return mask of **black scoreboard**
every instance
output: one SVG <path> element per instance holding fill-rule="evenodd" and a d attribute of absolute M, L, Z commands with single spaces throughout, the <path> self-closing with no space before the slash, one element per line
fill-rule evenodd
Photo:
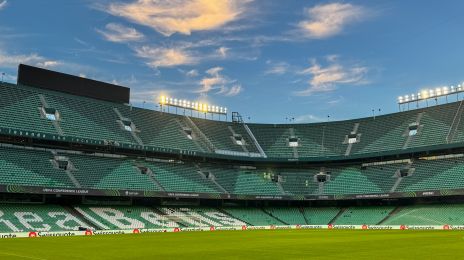
<path fill-rule="evenodd" d="M 23 85 L 40 88 L 63 92 L 75 95 L 93 98 L 118 103 L 129 103 L 130 95 L 130 90 L 129 88 L 94 80 L 76 76 L 44 69 L 22 64 L 20 64 L 18 70 L 18 77 L 17 82 L 19 85 Z"/>

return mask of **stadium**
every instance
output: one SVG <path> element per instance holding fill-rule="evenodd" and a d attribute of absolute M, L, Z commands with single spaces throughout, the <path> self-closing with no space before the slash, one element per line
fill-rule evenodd
<path fill-rule="evenodd" d="M 369 116 L 358 116 L 355 107 L 383 106 L 391 90 L 377 89 L 377 98 L 368 91 L 351 90 L 336 100 L 326 99 L 343 84 L 361 88 L 369 84 L 367 66 L 341 62 L 342 56 L 329 54 L 325 48 L 338 50 L 339 46 L 314 43 L 336 36 L 342 37 L 347 24 L 363 22 L 367 12 L 378 6 L 334 2 L 308 6 L 296 6 L 306 13 L 299 23 L 287 18 L 295 14 L 282 7 L 284 21 L 297 27 L 285 34 L 249 39 L 240 34 L 249 25 L 237 24 L 248 5 L 258 4 L 252 1 L 174 1 L 168 4 L 158 1 L 138 0 L 131 3 L 104 1 L 91 4 L 88 12 L 107 24 L 90 30 L 112 44 L 125 43 L 133 54 L 127 61 L 114 54 L 123 51 L 94 45 L 73 35 L 73 41 L 86 50 L 73 47 L 70 55 L 80 61 L 85 53 L 107 62 L 97 65 L 117 74 L 121 63 L 138 76 L 146 73 L 132 60 L 141 59 L 152 74 L 140 85 L 163 85 L 166 78 L 184 77 L 160 91 L 143 91 L 133 75 L 129 80 L 104 80 L 106 76 L 90 77 L 79 72 L 92 70 L 75 62 L 53 61 L 35 53 L 29 56 L 6 53 L 4 40 L 21 45 L 24 37 L 41 37 L 44 32 L 25 36 L 0 25 L 0 69 L 4 69 L 0 83 L 0 246 L 0 259 L 239 259 L 416 259 L 458 259 L 463 256 L 464 222 L 464 83 L 430 87 L 390 100 L 399 111 L 375 108 Z M 220 62 L 236 65 L 243 75 L 251 71 L 257 79 L 261 74 L 243 64 L 262 59 L 261 51 L 275 43 L 286 45 L 285 50 L 271 49 L 272 53 L 294 54 L 292 48 L 309 42 L 320 49 L 326 63 L 314 58 L 309 69 L 277 61 L 274 56 L 266 57 L 264 77 L 292 75 L 285 79 L 288 88 L 301 82 L 292 77 L 311 76 L 306 90 L 290 92 L 287 103 L 264 99 L 270 94 L 285 99 L 272 89 L 258 90 L 248 97 L 257 115 L 277 117 L 272 109 L 316 111 L 320 114 L 343 110 L 352 117 L 328 117 L 312 122 L 301 122 L 290 116 L 278 123 L 255 121 L 248 116 L 249 112 L 216 104 L 240 94 L 243 89 L 238 80 L 226 75 Z M 156 30 L 156 47 L 148 44 L 150 34 L 136 26 L 144 26 Z M 64 13 L 80 22 L 68 8 L 81 9 L 82 3 L 62 6 Z M 17 2 L 0 0 L 0 13 L 12 8 Z M 48 34 L 47 44 L 68 36 L 64 33 Z M 178 90 L 176 83 L 184 88 L 189 84 L 199 84 L 200 90 Z M 400 63 L 401 81 L 416 82 L 409 78 Z M 60 41 L 53 53 L 68 53 Z M 362 47 L 362 52 L 372 56 L 377 47 L 372 43 L 372 51 Z M 206 32 L 211 31 L 228 40 L 218 40 Z M 203 74 L 196 68 L 210 61 Z M 200 35 L 196 42 L 185 40 L 192 35 Z M 401 85 L 393 91 L 412 92 Z M 296 97 L 309 99 L 310 103 L 299 103 Z M 206 48 L 214 48 L 214 53 L 202 53 Z M 255 27 L 266 26 L 257 18 Z M 429 72 L 431 78 L 439 78 L 435 73 Z M 339 101 L 345 105 L 333 108 Z"/>
<path fill-rule="evenodd" d="M 441 229 L 463 229 L 464 161 L 463 147 L 464 129 L 461 119 L 464 107 L 460 101 L 374 117 L 335 122 L 304 124 L 264 124 L 244 123 L 236 113 L 232 122 L 211 120 L 128 106 L 128 89 L 21 64 L 17 84 L 1 83 L 1 162 L 0 166 L 2 201 L 1 209 L 1 238 L 63 236 L 198 231 L 277 229 Z M 114 95 L 107 95 L 109 87 Z"/>

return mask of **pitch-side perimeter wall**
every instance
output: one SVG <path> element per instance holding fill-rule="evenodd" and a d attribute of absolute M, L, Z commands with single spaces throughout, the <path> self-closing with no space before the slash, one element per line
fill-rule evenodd
<path fill-rule="evenodd" d="M 464 226 L 450 225 L 432 225 L 428 226 L 404 225 L 394 225 L 390 226 L 386 225 L 330 225 L 296 225 L 274 226 L 243 226 L 217 227 L 213 226 L 207 227 L 177 228 L 155 229 L 143 229 L 121 230 L 98 230 L 76 231 L 38 232 L 34 231 L 24 232 L 0 233 L 0 238 L 26 238 L 49 237 L 60 237 L 83 236 L 97 236 L 104 235 L 127 234 L 155 233 L 174 232 L 203 231 L 210 231 L 239 230 L 243 231 L 252 230 L 271 230 L 294 229 L 308 229 L 351 230 L 464 230 Z"/>

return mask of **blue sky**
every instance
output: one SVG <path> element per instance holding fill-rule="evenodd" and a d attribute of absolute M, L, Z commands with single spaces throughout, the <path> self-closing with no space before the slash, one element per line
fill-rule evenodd
<path fill-rule="evenodd" d="M 421 89 L 447 85 L 456 85 L 464 80 L 464 21 L 462 15 L 463 1 L 413 1 L 311 1 L 183 0 L 167 1 L 155 0 L 102 1 L 54 0 L 32 1 L 26 0 L 0 0 L 0 71 L 5 73 L 5 81 L 15 82 L 17 65 L 23 63 L 131 87 L 133 105 L 156 108 L 157 97 L 163 95 L 192 100 L 197 100 L 228 107 L 230 111 L 237 111 L 254 122 L 286 123 L 286 118 L 295 118 L 294 122 L 312 122 L 325 121 L 328 114 L 332 120 L 347 119 L 372 115 L 372 109 L 386 113 L 398 111 L 396 100 L 399 95 L 415 93 Z"/>

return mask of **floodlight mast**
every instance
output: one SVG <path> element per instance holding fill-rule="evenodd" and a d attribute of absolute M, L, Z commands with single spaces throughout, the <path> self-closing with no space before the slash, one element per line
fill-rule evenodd
<path fill-rule="evenodd" d="M 416 103 L 416 107 L 418 108 L 421 101 L 425 101 L 427 108 L 428 106 L 428 100 L 435 100 L 435 103 L 438 104 L 438 98 L 444 97 L 447 103 L 448 101 L 448 96 L 452 95 L 456 95 L 456 101 L 458 101 L 460 93 L 464 92 L 464 83 L 459 85 L 456 87 L 452 86 L 450 87 L 446 86 L 433 89 L 426 89 L 422 90 L 416 94 L 412 94 L 401 96 L 399 96 L 397 102 L 401 112 L 401 108 L 407 105 L 408 110 L 409 108 L 409 103 Z"/>
<path fill-rule="evenodd" d="M 166 96 L 160 96 L 159 100 L 159 104 L 162 112 L 163 110 L 163 106 L 167 107 L 167 113 L 170 107 L 174 107 L 177 115 L 178 108 L 183 109 L 183 115 L 186 115 L 186 111 L 190 111 L 190 116 L 193 116 L 193 112 L 196 111 L 197 113 L 197 117 L 200 117 L 200 114 L 203 113 L 205 120 L 207 114 L 211 114 L 211 119 L 214 119 L 213 115 L 218 115 L 220 121 L 221 116 L 225 116 L 227 121 L 227 114 L 228 110 L 227 107 L 223 107 L 214 105 L 211 105 L 206 103 L 174 98 Z"/>

